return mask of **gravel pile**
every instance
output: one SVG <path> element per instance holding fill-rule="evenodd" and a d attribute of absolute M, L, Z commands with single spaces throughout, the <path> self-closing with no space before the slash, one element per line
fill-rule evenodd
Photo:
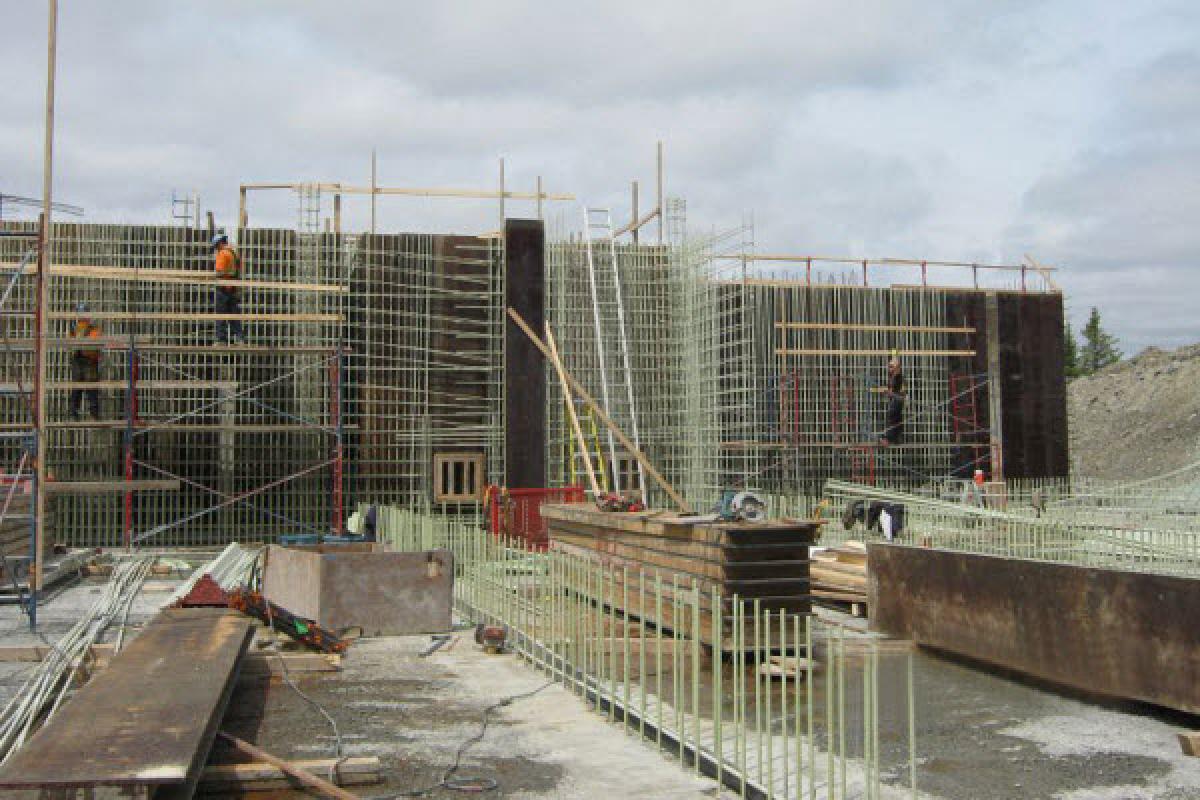
<path fill-rule="evenodd" d="M 1133 358 L 1107 368 L 1091 376 L 1074 379 L 1068 385 L 1068 406 L 1071 464 L 1074 475 L 1104 479 L 1127 480 L 1154 476 L 1200 459 L 1200 345 L 1191 345 L 1172 351 L 1149 348 Z"/>

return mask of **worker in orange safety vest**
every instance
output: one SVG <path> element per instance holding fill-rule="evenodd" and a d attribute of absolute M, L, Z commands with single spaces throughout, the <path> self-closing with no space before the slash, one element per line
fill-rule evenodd
<path fill-rule="evenodd" d="M 98 342 L 94 345 L 78 347 L 72 351 L 71 362 L 71 379 L 73 383 L 98 383 L 102 351 Z M 72 388 L 69 398 L 70 415 L 73 420 L 79 420 L 86 397 L 92 419 L 96 420 L 100 418 L 99 388 L 95 387 L 86 388 L 77 385 Z M 85 342 L 99 339 L 102 334 L 101 328 L 90 318 L 88 305 L 81 303 L 76 307 L 77 319 L 70 333 L 70 339 Z"/>
<path fill-rule="evenodd" d="M 228 237 L 224 234 L 218 234 L 211 240 L 215 254 L 214 264 L 217 278 L 227 280 L 241 280 L 241 256 L 229 244 Z M 240 293 L 237 286 L 217 284 L 214 293 L 214 309 L 216 314 L 241 314 Z M 239 344 L 245 344 L 246 340 L 241 321 L 237 319 L 231 320 L 218 319 L 216 323 L 216 344 L 228 344 L 231 339 Z"/>

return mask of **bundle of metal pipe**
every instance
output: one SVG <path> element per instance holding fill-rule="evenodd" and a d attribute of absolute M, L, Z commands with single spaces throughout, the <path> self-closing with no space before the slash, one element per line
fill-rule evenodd
<path fill-rule="evenodd" d="M 258 558 L 262 548 L 246 548 L 235 542 L 229 544 L 216 558 L 196 569 L 189 577 L 171 596 L 168 606 L 173 606 L 189 594 L 199 580 L 206 574 L 225 591 L 243 587 L 248 583 L 254 565 Z"/>
<path fill-rule="evenodd" d="M 112 623 L 119 620 L 123 630 L 132 603 L 155 561 L 154 556 L 125 560 L 117 564 L 99 601 L 58 642 L 0 714 L 0 764 L 24 743 L 39 722 L 43 722 L 53 716 L 75 682 L 74 678 L 84 665 L 89 649 Z M 116 648 L 119 652 L 124 635 L 118 638 Z"/>

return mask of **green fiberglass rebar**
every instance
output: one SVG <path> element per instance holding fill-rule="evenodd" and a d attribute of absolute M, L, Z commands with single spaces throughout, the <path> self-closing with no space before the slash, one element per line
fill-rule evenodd
<path fill-rule="evenodd" d="M 916 796 L 917 743 L 914 739 L 910 646 L 850 637 L 810 616 L 763 609 L 759 603 L 714 591 L 711 597 L 683 583 L 678 575 L 616 567 L 561 551 L 529 552 L 519 540 L 500 539 L 483 531 L 477 517 L 422 513 L 387 506 L 379 510 L 380 537 L 396 550 L 450 549 L 455 559 L 455 611 L 464 622 L 506 625 L 510 647 L 523 659 L 579 697 L 591 709 L 630 735 L 645 739 L 686 768 L 707 774 L 738 795 L 773 798 L 852 798 L 892 796 Z M 708 604 L 730 619 L 729 637 L 716 649 L 702 643 L 702 606 Z M 629 606 L 636 591 L 639 609 L 673 608 L 672 625 L 657 624 Z"/>

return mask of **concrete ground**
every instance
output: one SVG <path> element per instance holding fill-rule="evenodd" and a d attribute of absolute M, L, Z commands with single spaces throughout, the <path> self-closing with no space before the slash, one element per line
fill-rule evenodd
<path fill-rule="evenodd" d="M 466 751 L 459 774 L 495 779 L 499 787 L 491 796 L 519 798 L 595 798 L 600 797 L 695 798 L 732 796 L 587 710 L 581 701 L 530 668 L 511 655 L 491 656 L 478 651 L 467 631 L 452 649 L 419 659 L 428 636 L 360 640 L 351 647 L 339 673 L 296 673 L 296 686 L 335 717 L 347 755 L 377 755 L 384 764 L 385 784 L 355 789 L 362 797 L 379 797 L 438 784 L 462 743 L 479 733 L 483 709 L 507 696 L 541 690 L 496 711 L 482 740 Z M 922 651 L 914 661 L 919 789 L 922 797 L 981 800 L 1017 798 L 1175 800 L 1200 797 L 1200 759 L 1181 756 L 1175 733 L 1200 728 L 1200 721 L 1134 704 L 1111 704 L 1069 694 Z M 293 688 L 277 679 L 243 678 L 225 720 L 225 728 L 287 759 L 331 756 L 335 745 L 329 722 Z M 896 787 L 906 786 L 907 770 L 886 767 L 903 763 L 906 746 L 906 656 L 883 656 L 880 672 L 884 781 Z M 14 606 L 0 606 L 0 645 L 54 641 L 99 594 L 102 579 L 91 579 L 62 591 L 42 608 L 43 630 L 33 637 Z M 10 697 L 32 665 L 0 662 L 0 703 Z M 130 617 L 135 624 L 146 620 L 170 593 L 141 594 Z M 443 790 L 432 796 L 458 796 Z M 845 617 L 851 627 L 862 623 Z"/>
<path fill-rule="evenodd" d="M 494 779 L 499 787 L 489 797 L 566 800 L 620 796 L 654 798 L 730 798 L 713 781 L 695 776 L 657 753 L 654 748 L 608 724 L 563 689 L 509 655 L 484 655 L 466 630 L 453 648 L 423 659 L 417 655 L 429 642 L 429 636 L 393 637 L 359 640 L 347 652 L 340 673 L 293 673 L 295 686 L 332 715 L 341 733 L 344 756 L 375 755 L 382 761 L 385 783 L 353 788 L 361 797 L 382 797 L 436 785 L 451 765 L 461 744 L 479 733 L 484 709 L 507 696 L 536 692 L 492 713 L 484 737 L 465 752 L 458 775 Z M 311 703 L 281 679 L 242 677 L 230 703 L 222 728 L 286 759 L 328 758 L 336 752 L 332 726 Z M 0 646 L 54 642 L 98 598 L 104 580 L 97 577 L 58 591 L 40 610 L 41 630 L 33 635 L 14 605 L 0 606 Z M 0 703 L 7 702 L 34 664 L 0 662 Z M 169 591 L 140 594 L 130 615 L 131 626 L 146 622 L 169 597 Z M 230 760 L 217 744 L 213 761 Z M 457 797 L 461 793 L 438 790 L 432 797 Z M 116 632 L 110 631 L 103 639 L 112 642 Z"/>
<path fill-rule="evenodd" d="M 341 732 L 345 755 L 373 755 L 381 758 L 387 778 L 385 784 L 358 789 L 363 796 L 381 796 L 438 785 L 463 743 L 480 733 L 483 709 L 507 697 L 536 692 L 494 712 L 483 738 L 465 752 L 458 775 L 495 780 L 499 787 L 488 796 L 566 800 L 609 797 L 682 798 L 720 797 L 714 782 L 691 774 L 634 737 L 628 736 L 587 710 L 578 699 L 510 655 L 484 655 L 466 631 L 453 648 L 422 659 L 417 654 L 430 642 L 427 636 L 363 639 L 352 646 L 339 673 L 312 673 L 294 676 L 300 689 L 334 716 Z M 287 759 L 332 757 L 335 743 L 329 723 L 290 687 L 277 679 L 243 680 L 232 700 L 224 727 Z M 433 796 L 457 796 L 454 792 L 439 791 Z"/>

